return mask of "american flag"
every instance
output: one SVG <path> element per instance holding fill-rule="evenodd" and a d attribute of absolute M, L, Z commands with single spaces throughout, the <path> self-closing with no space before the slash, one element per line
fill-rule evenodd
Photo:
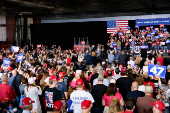
<path fill-rule="evenodd" d="M 114 33 L 119 29 L 117 28 L 121 28 L 123 30 L 129 30 L 127 29 L 128 25 L 128 20 L 110 20 L 112 21 L 107 21 L 107 33 L 110 34 Z"/>

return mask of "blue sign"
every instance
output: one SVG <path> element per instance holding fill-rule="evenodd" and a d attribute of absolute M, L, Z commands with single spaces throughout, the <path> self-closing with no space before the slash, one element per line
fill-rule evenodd
<path fill-rule="evenodd" d="M 147 34 L 147 37 L 151 37 L 151 34 Z"/>
<path fill-rule="evenodd" d="M 154 36 L 155 39 L 159 39 L 159 36 Z"/>
<path fill-rule="evenodd" d="M 156 33 L 156 30 L 152 30 L 153 33 Z"/>
<path fill-rule="evenodd" d="M 167 28 L 163 28 L 163 31 L 167 31 Z"/>
<path fill-rule="evenodd" d="M 145 30 L 142 30 L 142 32 L 145 32 Z"/>
<path fill-rule="evenodd" d="M 143 46 L 139 46 L 139 49 L 148 49 L 148 45 L 141 45 Z"/>
<path fill-rule="evenodd" d="M 127 29 L 130 29 L 129 25 L 128 27 L 127 25 Z"/>
<path fill-rule="evenodd" d="M 117 47 L 117 50 L 121 50 L 121 47 Z"/>
<path fill-rule="evenodd" d="M 122 32 L 118 32 L 118 35 L 122 35 Z"/>
<path fill-rule="evenodd" d="M 112 43 L 112 46 L 116 46 L 116 43 Z"/>
<path fill-rule="evenodd" d="M 68 104 L 68 108 L 67 112 L 73 112 L 74 106 L 73 105 L 73 101 L 70 99 L 69 98 Z"/>
<path fill-rule="evenodd" d="M 156 33 L 152 32 L 151 35 L 154 35 Z"/>
<path fill-rule="evenodd" d="M 162 34 L 160 35 L 159 36 L 159 37 L 163 37 L 163 34 Z"/>
<path fill-rule="evenodd" d="M 23 54 L 17 54 L 17 62 L 23 61 Z"/>
<path fill-rule="evenodd" d="M 166 40 L 167 45 L 169 42 L 170 44 L 170 40 Z"/>
<path fill-rule="evenodd" d="M 139 26 L 135 26 L 135 28 L 139 28 Z"/>
<path fill-rule="evenodd" d="M 11 51 L 16 52 L 20 51 L 19 50 L 19 47 L 15 46 L 11 46 Z"/>
<path fill-rule="evenodd" d="M 153 29 L 153 26 L 150 26 L 151 29 Z"/>
<path fill-rule="evenodd" d="M 144 34 L 143 36 L 142 34 L 142 38 L 145 38 Z"/>
<path fill-rule="evenodd" d="M 3 65 L 8 66 L 9 66 L 11 61 L 9 60 L 11 59 L 4 58 L 3 61 Z"/>
<path fill-rule="evenodd" d="M 158 25 L 162 24 L 166 25 L 170 25 L 170 18 L 158 18 L 156 19 L 136 19 L 136 25 L 139 26 L 143 26 L 154 25 Z"/>
<path fill-rule="evenodd" d="M 150 64 L 148 66 L 148 75 L 152 75 L 153 76 L 157 75 L 161 78 L 165 78 L 166 72 L 166 66 L 163 66 Z"/>

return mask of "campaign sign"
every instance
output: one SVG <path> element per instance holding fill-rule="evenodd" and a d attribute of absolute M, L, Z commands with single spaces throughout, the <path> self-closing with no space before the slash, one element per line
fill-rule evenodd
<path fill-rule="evenodd" d="M 132 39 L 129 39 L 129 42 L 132 42 Z"/>
<path fill-rule="evenodd" d="M 146 30 L 149 31 L 150 31 L 150 27 L 146 27 Z"/>
<path fill-rule="evenodd" d="M 142 32 L 145 32 L 145 30 L 142 30 Z"/>
<path fill-rule="evenodd" d="M 85 41 L 81 41 L 81 44 L 84 45 L 85 43 Z"/>
<path fill-rule="evenodd" d="M 142 32 L 142 35 L 145 35 L 145 32 Z"/>
<path fill-rule="evenodd" d="M 166 43 L 169 44 L 170 42 L 170 40 L 166 40 Z"/>
<path fill-rule="evenodd" d="M 155 28 L 156 31 L 159 31 L 159 28 Z"/>
<path fill-rule="evenodd" d="M 153 29 L 153 26 L 150 26 L 151 29 Z"/>
<path fill-rule="evenodd" d="M 127 29 L 130 29 L 129 25 L 128 27 L 127 25 Z"/>
<path fill-rule="evenodd" d="M 161 78 L 165 78 L 166 72 L 166 66 L 163 66 L 150 64 L 148 66 L 148 75 L 152 75 L 153 76 L 157 75 Z"/>
<path fill-rule="evenodd" d="M 143 46 L 139 46 L 139 49 L 148 49 L 148 45 L 141 45 Z"/>
<path fill-rule="evenodd" d="M 17 62 L 23 61 L 23 54 L 17 54 Z"/>
<path fill-rule="evenodd" d="M 163 34 L 161 33 L 158 35 L 161 37 L 163 37 Z"/>
<path fill-rule="evenodd" d="M 151 35 L 154 35 L 156 33 L 152 32 Z"/>
<path fill-rule="evenodd" d="M 121 50 L 121 47 L 117 47 L 117 50 Z"/>
<path fill-rule="evenodd" d="M 162 33 L 164 34 L 162 35 L 166 37 L 168 35 L 166 33 Z"/>
<path fill-rule="evenodd" d="M 73 102 L 71 99 L 69 99 L 68 104 L 68 108 L 67 112 L 73 112 L 74 107 Z"/>
<path fill-rule="evenodd" d="M 118 32 L 118 35 L 122 35 L 122 32 Z"/>
<path fill-rule="evenodd" d="M 167 31 L 167 28 L 163 28 L 163 31 Z"/>
<path fill-rule="evenodd" d="M 164 27 L 164 24 L 160 24 L 160 27 Z"/>
<path fill-rule="evenodd" d="M 19 47 L 15 46 L 11 46 L 11 51 L 16 52 L 20 51 L 19 50 Z"/>
<path fill-rule="evenodd" d="M 3 65 L 8 66 L 10 65 L 10 59 L 4 58 L 3 61 Z"/>
<path fill-rule="evenodd" d="M 112 46 L 116 46 L 116 43 L 112 43 Z"/>
<path fill-rule="evenodd" d="M 159 39 L 159 36 L 154 36 L 155 39 Z"/>
<path fill-rule="evenodd" d="M 151 37 L 151 34 L 147 34 L 147 37 Z"/>
<path fill-rule="evenodd" d="M 112 33 L 111 36 L 115 36 L 115 33 Z"/>
<path fill-rule="evenodd" d="M 139 28 L 139 26 L 135 26 L 135 28 Z"/>
<path fill-rule="evenodd" d="M 156 30 L 152 30 L 153 33 L 156 33 Z"/>
<path fill-rule="evenodd" d="M 120 37 L 124 39 L 126 37 L 123 35 Z"/>
<path fill-rule="evenodd" d="M 41 43 L 40 45 L 37 45 L 37 48 L 40 48 L 41 47 Z"/>

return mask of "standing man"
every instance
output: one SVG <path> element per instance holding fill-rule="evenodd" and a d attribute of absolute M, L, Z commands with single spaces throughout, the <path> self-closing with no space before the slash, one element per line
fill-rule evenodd
<path fill-rule="evenodd" d="M 85 56 L 86 63 L 87 69 L 88 70 L 92 68 L 92 66 L 93 60 L 90 52 L 89 51 L 88 55 Z"/>
<path fill-rule="evenodd" d="M 16 98 L 16 94 L 12 87 L 7 84 L 8 82 L 8 77 L 6 75 L 2 75 L 1 78 L 2 83 L 0 85 L 0 101 L 1 99 L 10 98 L 8 99 L 12 100 Z"/>
<path fill-rule="evenodd" d="M 127 66 L 127 62 L 126 59 L 127 61 L 127 56 L 126 56 L 124 51 L 122 51 L 122 53 L 119 57 L 119 64 L 123 64 L 123 67 L 126 67 Z"/>
<path fill-rule="evenodd" d="M 85 100 L 81 103 L 82 113 L 90 113 L 90 111 L 92 106 L 92 102 L 89 100 Z M 97 113 L 96 111 L 95 113 Z"/>
<path fill-rule="evenodd" d="M 110 52 L 108 56 L 108 61 L 109 59 L 108 63 L 111 64 L 112 64 L 114 60 L 114 56 L 113 53 Z"/>
<path fill-rule="evenodd" d="M 94 102 L 94 100 L 91 94 L 90 93 L 83 90 L 83 84 L 84 84 L 82 79 L 78 79 L 77 78 L 76 83 L 77 90 L 71 93 L 70 98 L 73 102 L 73 107 L 74 105 L 73 109 L 74 113 L 82 113 L 81 104 L 83 100 L 90 100 L 93 104 Z"/>
<path fill-rule="evenodd" d="M 126 63 L 129 64 L 130 64 L 133 69 L 135 66 L 135 60 L 134 62 L 132 57 L 130 57 L 130 60 Z"/>
<path fill-rule="evenodd" d="M 17 77 L 17 70 L 12 70 L 12 75 L 9 79 L 8 84 L 9 85 L 14 89 L 14 85 L 13 87 L 12 83 L 14 79 L 16 75 Z"/>
<path fill-rule="evenodd" d="M 133 82 L 131 87 L 132 91 L 127 93 L 127 95 L 126 99 L 130 98 L 134 98 L 135 99 L 135 103 L 136 105 L 137 98 L 140 97 L 144 97 L 145 95 L 145 93 L 140 91 L 138 91 L 138 87 L 139 87 L 137 82 L 135 82 L 137 81 Z M 134 113 L 138 113 L 138 111 L 137 106 L 134 111 Z"/>
<path fill-rule="evenodd" d="M 123 113 L 133 113 L 133 112 L 135 108 L 135 102 L 134 98 L 131 98 L 127 99 L 125 103 L 126 111 Z"/>
<path fill-rule="evenodd" d="M 35 103 L 35 101 L 32 101 L 29 97 L 25 97 L 22 101 L 22 105 L 23 111 L 22 113 L 37 113 L 36 110 L 36 109 L 31 112 L 31 111 L 33 107 L 32 103 Z"/>
<path fill-rule="evenodd" d="M 153 106 L 152 111 L 153 109 L 153 113 L 164 113 L 165 107 L 164 103 L 159 100 L 158 100 L 154 103 L 152 102 L 149 104 Z"/>
<path fill-rule="evenodd" d="M 151 95 L 153 91 L 153 90 L 152 86 L 148 85 L 146 85 L 145 88 L 145 96 L 143 97 L 139 97 L 137 100 L 136 105 L 138 108 L 138 113 L 153 113 L 152 109 L 152 105 L 151 107 L 150 102 L 156 102 L 156 99 L 152 98 Z"/>
<path fill-rule="evenodd" d="M 60 91 L 57 89 L 56 88 L 57 83 L 58 79 L 57 79 L 56 75 L 51 75 L 49 79 L 49 89 L 48 87 L 45 91 L 46 108 L 48 108 L 46 110 L 50 112 L 54 111 L 53 110 L 53 106 L 54 102 L 58 100 L 62 100 L 62 96 Z"/>

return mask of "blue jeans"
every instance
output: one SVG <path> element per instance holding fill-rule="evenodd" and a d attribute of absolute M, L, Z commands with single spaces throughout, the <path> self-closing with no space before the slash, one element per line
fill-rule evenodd
<path fill-rule="evenodd" d="M 167 50 L 170 50 L 170 44 L 167 45 Z"/>
<path fill-rule="evenodd" d="M 157 51 L 158 53 L 159 51 L 159 45 L 156 45 Z"/>
<path fill-rule="evenodd" d="M 161 46 L 161 50 L 165 50 L 165 46 Z"/>
<path fill-rule="evenodd" d="M 136 51 L 135 50 L 135 46 L 131 46 L 132 48 L 132 52 Z"/>
<path fill-rule="evenodd" d="M 103 108 L 94 108 L 94 113 L 103 113 Z"/>
<path fill-rule="evenodd" d="M 152 48 L 152 46 L 150 45 L 148 45 L 148 50 L 151 50 Z"/>
<path fill-rule="evenodd" d="M 155 50 L 155 46 L 152 46 L 152 50 Z"/>
<path fill-rule="evenodd" d="M 169 108 L 166 107 L 164 111 L 164 113 L 169 113 Z"/>

